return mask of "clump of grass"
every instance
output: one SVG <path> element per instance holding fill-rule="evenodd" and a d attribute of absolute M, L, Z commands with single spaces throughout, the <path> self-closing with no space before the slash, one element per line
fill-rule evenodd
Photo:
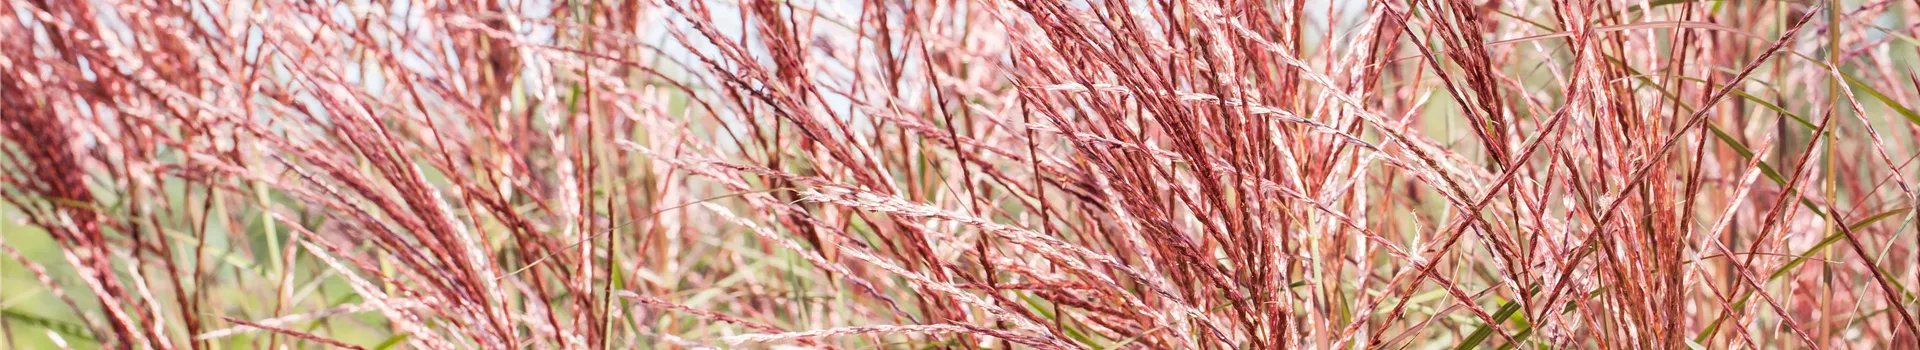
<path fill-rule="evenodd" d="M 1041 349 L 1416 348 L 1892 348 L 1920 346 L 1911 286 L 1918 278 L 1913 159 L 1920 157 L 1920 113 L 1914 112 L 1920 3 L 1889 1 L 1769 2 L 1669 1 L 1089 1 L 857 2 L 656 0 L 431 2 L 387 0 L 125 2 L 17 0 L 0 13 L 0 199 L 5 199 L 0 331 L 8 348 L 692 348 L 737 347 Z"/>

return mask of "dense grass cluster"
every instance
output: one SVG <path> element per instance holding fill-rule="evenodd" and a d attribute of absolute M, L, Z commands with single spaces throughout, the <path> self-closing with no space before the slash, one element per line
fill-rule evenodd
<path fill-rule="evenodd" d="M 559 349 L 764 347 L 1001 349 L 1910 348 L 1920 345 L 1913 286 L 1920 285 L 1920 231 L 1915 212 L 1920 150 L 1920 1 L 1432 0 L 840 0 L 5 0 L 0 28 L 0 338 L 2 348 L 230 349 L 239 348 Z"/>

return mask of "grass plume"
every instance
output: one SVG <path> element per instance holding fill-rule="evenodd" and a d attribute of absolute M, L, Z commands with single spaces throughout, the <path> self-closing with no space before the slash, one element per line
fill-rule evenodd
<path fill-rule="evenodd" d="M 6 348 L 218 349 L 235 348 L 465 349 L 758 348 L 1128 349 L 1355 348 L 1898 348 L 1920 346 L 1913 285 L 1920 282 L 1915 159 L 1920 157 L 1920 38 L 1920 2 L 1878 0 L 1788 1 L 1441 0 L 1073 1 L 518 0 L 454 2 L 407 0 L 8 0 L 0 14 L 0 288 L 0 336 Z"/>

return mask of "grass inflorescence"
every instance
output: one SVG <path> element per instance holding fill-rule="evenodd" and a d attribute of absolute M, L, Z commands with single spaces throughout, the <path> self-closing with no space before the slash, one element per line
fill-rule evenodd
<path fill-rule="evenodd" d="M 1915 159 L 1920 157 L 1920 1 L 1390 0 L 1166 1 L 426 0 L 7 0 L 0 16 L 0 339 L 1 348 L 227 349 L 231 348 L 492 349 L 730 348 L 1157 349 L 1455 349 L 1910 348 L 1920 345 L 1914 285 L 1920 285 Z"/>

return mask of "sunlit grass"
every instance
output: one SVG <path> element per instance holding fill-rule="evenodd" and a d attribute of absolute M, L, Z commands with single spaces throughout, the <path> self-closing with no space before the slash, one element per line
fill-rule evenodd
<path fill-rule="evenodd" d="M 1914 187 L 1920 140 L 1917 4 L 1897 1 L 1404 1 L 952 2 L 685 0 L 420 2 L 405 0 L 243 1 L 11 1 L 0 19 L 0 291 L 0 348 L 49 348 L 702 348 L 1209 349 L 1272 348 L 1900 348 L 1920 345 L 1914 311 L 1920 241 Z"/>

